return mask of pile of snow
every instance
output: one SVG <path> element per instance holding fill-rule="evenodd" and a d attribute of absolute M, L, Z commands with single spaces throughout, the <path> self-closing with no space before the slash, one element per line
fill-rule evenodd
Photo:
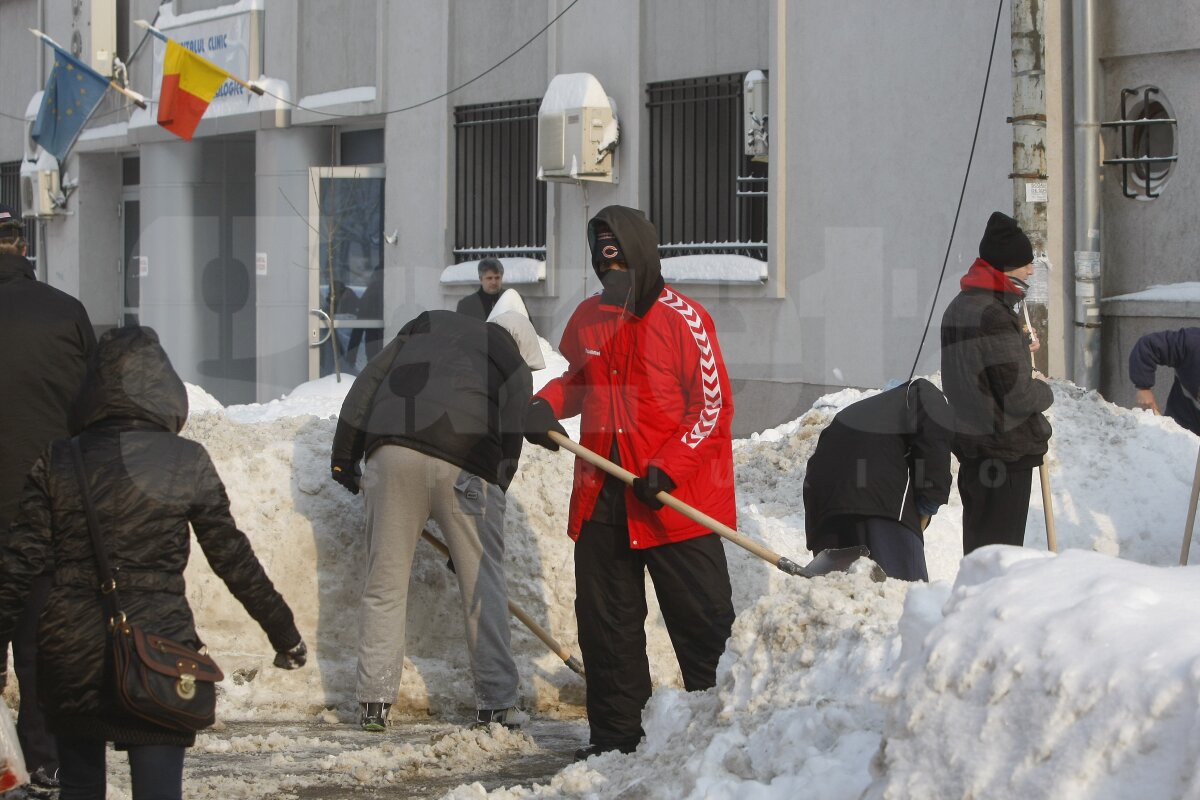
<path fill-rule="evenodd" d="M 926 548 L 933 584 L 872 583 L 865 568 L 812 581 L 786 575 L 731 544 L 727 548 L 738 618 L 713 691 L 686 695 L 651 592 L 648 640 L 656 692 L 645 712 L 646 742 L 631 756 L 611 754 L 567 767 L 545 785 L 498 790 L 493 797 L 753 797 L 758 798 L 1055 797 L 1198 796 L 1193 757 L 1200 748 L 1200 641 L 1182 635 L 1200 599 L 1195 567 L 1175 568 L 1196 455 L 1196 438 L 1163 417 L 1121 409 L 1067 383 L 1054 382 L 1053 437 L 1048 463 L 1061 556 L 1045 554 L 1045 526 L 1036 479 L 1024 548 L 988 548 L 961 559 L 961 506 L 955 491 L 927 532 Z M 189 386 L 193 414 L 184 433 L 207 446 L 227 486 L 236 518 L 295 613 L 314 656 L 304 671 L 272 670 L 269 643 L 198 556 L 186 576 L 199 628 L 227 672 L 217 712 L 222 719 L 353 720 L 354 663 L 364 544 L 362 503 L 327 478 L 329 449 L 348 381 L 325 378 L 269 404 L 227 408 Z M 511 597 L 572 653 L 576 652 L 572 545 L 565 535 L 572 457 L 528 445 L 508 496 L 506 565 Z M 848 389 L 823 398 L 801 418 L 734 444 L 740 529 L 777 552 L 805 562 L 801 492 L 806 461 L 834 413 L 870 393 Z M 432 549 L 421 543 L 413 573 L 399 715 L 455 717 L 470 713 L 472 698 L 455 580 Z M 512 638 L 528 707 L 546 716 L 582 714 L 583 683 L 515 620 Z M 534 375 L 537 387 L 565 369 L 565 361 L 542 340 L 548 369 Z M 460 800 L 488 794 L 473 784 L 450 792 Z M 479 758 L 480 744 L 467 735 L 461 745 Z M 202 737 L 201 747 L 224 748 L 224 739 Z"/>

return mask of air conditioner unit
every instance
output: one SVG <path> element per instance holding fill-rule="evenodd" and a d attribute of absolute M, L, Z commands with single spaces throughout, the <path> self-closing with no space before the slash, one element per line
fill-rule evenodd
<path fill-rule="evenodd" d="M 20 178 L 21 212 L 24 218 L 43 218 L 56 216 L 61 213 L 55 201 L 60 192 L 58 169 L 41 169 L 35 162 L 22 162 Z"/>
<path fill-rule="evenodd" d="M 615 149 L 620 135 L 614 105 L 596 78 L 586 73 L 558 74 L 552 79 L 540 106 L 538 116 L 538 180 L 576 182 L 584 180 L 615 183 Z"/>
<path fill-rule="evenodd" d="M 107 77 L 113 75 L 113 58 L 116 54 L 117 44 L 117 0 L 91 0 L 89 64 L 102 75 Z"/>
<path fill-rule="evenodd" d="M 769 154 L 768 123 L 768 106 L 769 84 L 766 74 L 759 70 L 752 70 L 746 73 L 743 84 L 744 128 L 744 153 L 759 161 L 767 161 Z"/>

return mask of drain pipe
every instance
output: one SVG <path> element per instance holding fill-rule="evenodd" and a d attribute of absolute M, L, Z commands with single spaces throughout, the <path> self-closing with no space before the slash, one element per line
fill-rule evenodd
<path fill-rule="evenodd" d="M 1102 269 L 1099 181 L 1099 122 L 1097 114 L 1099 99 L 1099 78 L 1096 55 L 1095 0 L 1073 0 L 1073 45 L 1075 133 L 1075 315 L 1075 340 L 1074 383 L 1086 389 L 1099 389 L 1101 360 L 1100 301 Z"/>

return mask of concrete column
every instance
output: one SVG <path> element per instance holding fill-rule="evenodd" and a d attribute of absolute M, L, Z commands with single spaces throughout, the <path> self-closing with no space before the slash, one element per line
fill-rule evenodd
<path fill-rule="evenodd" d="M 215 251 L 195 246 L 203 239 L 216 240 L 215 236 L 204 237 L 202 231 L 215 229 L 216 219 L 203 217 L 196 189 L 203 173 L 202 148 L 189 142 L 173 141 L 141 145 L 141 204 L 142 224 L 141 253 L 146 263 L 146 272 L 140 279 L 140 322 L 155 329 L 176 370 L 184 381 L 204 385 L 199 365 L 203 358 L 198 269 L 215 255 Z"/>
<path fill-rule="evenodd" d="M 328 128 L 314 127 L 267 130 L 258 132 L 256 139 L 256 244 L 257 350 L 258 402 L 264 402 L 279 397 L 308 379 L 308 327 L 314 319 L 310 317 L 308 237 L 309 167 L 327 165 L 330 161 Z"/>

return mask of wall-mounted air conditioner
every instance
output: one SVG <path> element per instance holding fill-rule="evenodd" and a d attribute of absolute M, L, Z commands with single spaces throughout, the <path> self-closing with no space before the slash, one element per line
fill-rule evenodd
<path fill-rule="evenodd" d="M 743 87 L 744 123 L 744 153 L 759 161 L 767 161 L 769 154 L 768 123 L 768 104 L 769 84 L 766 74 L 759 70 L 751 70 L 745 75 Z"/>
<path fill-rule="evenodd" d="M 90 28 L 89 35 L 90 46 L 88 52 L 90 56 L 88 60 L 91 66 L 102 75 L 107 77 L 113 75 L 113 59 L 116 54 L 117 44 L 117 0 L 91 0 Z"/>
<path fill-rule="evenodd" d="M 60 193 L 58 168 L 49 169 L 36 162 L 23 161 L 21 166 L 20 181 L 21 213 L 24 218 L 41 218 L 52 217 L 61 213 L 56 201 Z"/>
<path fill-rule="evenodd" d="M 585 180 L 612 183 L 616 182 L 615 151 L 619 136 L 619 128 L 614 104 L 596 78 L 586 73 L 557 74 L 551 81 L 539 109 L 538 120 L 538 180 L 576 182 Z"/>

